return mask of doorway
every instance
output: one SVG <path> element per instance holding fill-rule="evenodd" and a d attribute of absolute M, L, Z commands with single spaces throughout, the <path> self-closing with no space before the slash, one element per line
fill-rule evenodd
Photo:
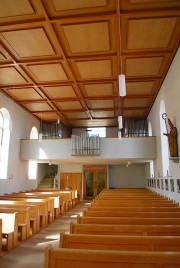
<path fill-rule="evenodd" d="M 107 170 L 106 166 L 99 166 L 101 167 L 93 166 L 94 167 L 88 166 L 87 165 L 84 171 L 84 198 L 87 199 L 93 198 L 97 196 L 103 189 L 107 188 Z"/>

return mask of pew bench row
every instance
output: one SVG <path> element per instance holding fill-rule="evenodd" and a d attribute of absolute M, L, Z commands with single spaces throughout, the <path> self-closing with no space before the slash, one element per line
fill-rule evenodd
<path fill-rule="evenodd" d="M 0 239 L 0 254 L 3 246 L 3 251 L 8 251 L 15 247 L 20 243 L 26 240 L 30 236 L 36 234 L 38 231 L 54 221 L 58 217 L 65 212 L 71 208 L 76 203 L 71 199 L 75 197 L 74 191 L 59 190 L 54 192 L 52 190 L 51 192 L 43 190 L 42 192 L 30 192 L 7 194 L 0 196 L 0 214 L 2 218 L 1 222 Z M 7 222 L 6 218 L 8 218 L 8 222 L 11 226 L 11 231 L 7 231 Z M 15 219 L 16 225 L 14 222 L 12 215 L 16 215 Z M 61 210 L 62 204 L 65 204 L 63 210 Z"/>
<path fill-rule="evenodd" d="M 73 268 L 77 267 L 90 268 L 133 268 L 137 267 L 140 268 L 148 268 L 152 267 L 165 268 L 179 268 L 180 260 L 180 253 L 178 252 L 162 252 L 140 251 L 126 251 L 104 250 L 82 249 L 73 249 L 61 248 L 57 249 L 47 248 L 45 250 L 45 262 L 44 267 L 47 268 Z"/>
<path fill-rule="evenodd" d="M 172 236 L 141 236 L 135 235 L 131 236 L 113 235 L 103 235 L 97 234 L 99 235 L 81 234 L 70 234 L 60 233 L 60 240 L 59 247 L 62 248 L 90 249 L 102 249 L 102 250 L 106 249 L 110 250 L 133 251 L 159 251 L 180 252 L 180 237 Z"/>
<path fill-rule="evenodd" d="M 46 248 L 45 253 L 45 268 L 66 267 L 75 267 L 80 265 L 85 268 L 127 267 L 125 268 L 134 267 L 163 267 L 170 268 L 180 267 L 180 211 L 178 206 L 170 201 L 148 191 L 143 189 L 129 190 L 123 191 L 103 191 L 92 203 L 88 210 L 84 212 L 83 216 L 78 216 L 77 223 L 71 223 L 70 228 L 70 234 L 61 234 L 60 245 L 61 248 L 57 249 Z"/>

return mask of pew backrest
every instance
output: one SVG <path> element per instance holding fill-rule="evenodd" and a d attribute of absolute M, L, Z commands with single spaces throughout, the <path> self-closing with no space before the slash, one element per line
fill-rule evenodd
<path fill-rule="evenodd" d="M 180 252 L 174 252 L 170 254 L 168 252 L 162 252 L 138 251 L 140 252 L 134 251 L 122 251 L 98 250 L 76 249 L 66 249 L 62 248 L 56 249 L 45 248 L 45 263 L 44 268 L 71 268 L 75 267 L 92 268 L 125 268 L 123 267 L 129 268 L 136 267 L 140 268 L 159 267 L 164 267 L 163 265 L 169 264 L 167 267 L 177 267 L 180 263 Z"/>
<path fill-rule="evenodd" d="M 132 225 L 180 225 L 180 218 L 153 218 L 133 217 L 94 217 L 78 216 L 77 219 L 77 223 L 84 224 L 112 224 L 123 225 L 127 224 Z"/>
<path fill-rule="evenodd" d="M 97 224 L 83 224 L 71 223 L 70 226 L 70 233 L 73 234 L 81 234 L 110 235 L 141 236 L 180 236 L 180 225 L 128 225 L 117 225 Z"/>
<path fill-rule="evenodd" d="M 103 206 L 99 205 L 101 206 L 89 206 L 88 205 L 87 210 L 92 211 L 108 211 L 125 212 L 180 212 L 180 207 L 140 207 L 142 206 L 136 207 L 113 207 Z"/>
<path fill-rule="evenodd" d="M 180 252 L 180 237 L 166 236 L 131 236 L 109 235 L 99 235 L 77 234 L 69 234 L 61 233 L 61 237 L 59 246 L 62 248 L 71 248 L 94 249 L 100 249 L 117 250 L 140 251 L 144 250 L 153 251 L 169 251 L 174 252 L 172 251 Z"/>
<path fill-rule="evenodd" d="M 2 219 L 0 219 L 0 253 L 1 255 L 2 247 Z"/>
<path fill-rule="evenodd" d="M 88 210 L 83 212 L 83 216 L 90 217 L 127 217 L 152 218 L 180 218 L 180 211 L 178 212 L 144 212 L 130 211 L 132 212 L 124 211 L 125 212 L 119 211 L 94 211 Z"/>

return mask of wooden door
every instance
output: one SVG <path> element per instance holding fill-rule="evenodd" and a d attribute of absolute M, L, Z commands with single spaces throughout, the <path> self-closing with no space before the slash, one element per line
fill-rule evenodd
<path fill-rule="evenodd" d="M 60 189 L 65 189 L 69 187 L 73 188 L 71 189 L 73 190 L 77 190 L 80 200 L 82 200 L 82 174 L 80 173 L 61 173 L 60 176 Z"/>

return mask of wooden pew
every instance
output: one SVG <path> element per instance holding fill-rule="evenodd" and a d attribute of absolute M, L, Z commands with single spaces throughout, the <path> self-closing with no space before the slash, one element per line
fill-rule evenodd
<path fill-rule="evenodd" d="M 61 233 L 60 237 L 61 237 L 59 246 L 62 248 L 71 248 L 94 249 L 103 249 L 114 250 L 143 251 L 141 250 L 148 251 L 163 251 L 180 252 L 180 237 L 166 236 L 131 236 L 109 235 L 99 235 L 77 234 L 69 234 Z"/>
<path fill-rule="evenodd" d="M 21 202 L 17 202 L 15 201 L 12 205 L 11 201 L 7 200 L 0 200 L 0 209 L 6 208 L 23 209 L 29 208 L 29 217 L 30 217 L 28 226 L 30 226 L 30 230 L 29 231 L 28 236 L 37 232 L 38 228 L 37 229 L 39 218 L 40 218 L 39 213 L 39 207 L 37 205 L 33 204 L 27 204 L 23 203 L 23 205 Z"/>
<path fill-rule="evenodd" d="M 178 207 L 178 205 L 176 204 L 163 202 L 159 203 L 153 202 L 140 202 L 131 201 L 133 202 L 117 202 L 107 201 L 99 200 L 91 204 L 91 206 L 96 206 L 107 207 Z"/>
<path fill-rule="evenodd" d="M 71 268 L 76 267 L 91 268 L 131 268 L 136 267 L 140 268 L 159 267 L 164 267 L 168 268 L 169 267 L 178 268 L 180 264 L 180 252 L 171 252 L 171 254 L 168 252 L 133 251 L 125 251 L 103 250 L 99 250 L 77 249 L 70 249 L 58 248 L 60 249 L 45 248 L 45 263 L 44 268 Z"/>
<path fill-rule="evenodd" d="M 2 247 L 2 219 L 0 219 L 0 255 L 1 257 Z"/>
<path fill-rule="evenodd" d="M 153 212 L 155 211 L 149 212 L 140 212 L 134 211 L 128 212 L 124 211 L 94 211 L 88 210 L 83 212 L 83 216 L 88 217 L 129 217 L 148 218 L 180 218 L 180 211 L 178 212 Z"/>
<path fill-rule="evenodd" d="M 50 223 L 54 221 L 54 218 L 57 218 L 60 214 L 60 195 L 52 191 L 51 192 L 43 191 L 39 192 L 33 191 L 27 191 L 29 192 L 25 192 L 15 193 L 16 197 L 17 196 L 28 198 L 44 198 L 53 199 L 53 203 L 51 199 L 48 203 L 49 221 Z"/>
<path fill-rule="evenodd" d="M 30 226 L 32 230 L 32 234 L 36 233 L 40 228 L 40 205 L 37 203 L 29 203 L 25 202 L 21 199 L 22 200 L 11 200 L 7 199 L 1 200 L 0 198 L 0 207 L 5 207 L 3 206 L 10 207 L 30 207 Z"/>
<path fill-rule="evenodd" d="M 121 212 L 180 212 L 180 207 L 140 207 L 110 207 L 94 206 L 90 206 L 86 208 L 88 209 L 86 210 L 93 211 L 104 211 Z"/>
<path fill-rule="evenodd" d="M 48 223 L 48 203 L 46 199 L 34 198 L 26 198 L 16 197 L 0 196 L 0 200 L 4 200 L 7 201 L 7 200 L 15 202 L 16 201 L 22 204 L 28 204 L 26 205 L 32 204 L 36 204 L 39 208 L 39 214 L 38 225 L 37 227 L 39 231 L 40 227 L 44 228 Z"/>
<path fill-rule="evenodd" d="M 54 200 L 54 218 L 58 218 L 60 214 L 60 195 L 58 193 L 52 192 L 48 192 L 45 191 L 41 192 L 34 192 L 30 193 L 33 194 L 40 198 L 43 196 L 44 197 L 52 197 Z"/>
<path fill-rule="evenodd" d="M 150 191 L 151 190 L 149 190 L 145 188 L 119 188 L 115 189 L 105 189 L 100 192 L 99 195 L 112 195 L 129 194 L 133 195 L 131 194 L 138 195 L 157 195 L 158 197 L 158 194 Z"/>
<path fill-rule="evenodd" d="M 124 225 L 102 224 L 83 224 L 71 223 L 70 226 L 70 233 L 73 234 L 86 234 L 99 235 L 116 235 L 135 236 L 180 236 L 180 225 L 126 225 L 128 224 Z"/>
<path fill-rule="evenodd" d="M 155 202 L 153 201 L 160 202 L 168 202 L 166 203 L 172 202 L 172 201 L 162 197 L 153 197 L 143 196 L 145 197 L 139 196 L 134 196 L 136 197 L 129 195 L 131 196 L 98 196 L 94 198 L 94 202 L 98 201 L 99 200 L 105 200 L 109 201 L 109 200 L 118 202 L 127 201 L 141 201 L 145 202 L 149 201 L 148 202 L 152 201 Z"/>
<path fill-rule="evenodd" d="M 121 199 L 128 198 L 135 198 L 140 199 L 138 198 L 149 199 L 164 200 L 168 200 L 167 198 L 156 193 L 152 192 L 147 192 L 149 191 L 143 192 L 135 192 L 131 191 L 129 192 L 122 190 L 124 191 L 120 191 L 106 190 L 107 191 L 103 191 L 94 199 L 109 198 L 116 198 L 114 199 L 123 198 Z"/>
<path fill-rule="evenodd" d="M 44 227 L 49 223 L 47 222 L 52 223 L 54 219 L 54 201 L 53 197 L 46 197 L 39 195 L 41 196 L 33 195 L 27 196 L 26 193 L 13 193 L 15 194 L 11 194 L 5 195 L 5 197 L 10 198 L 23 199 L 33 200 L 33 203 L 37 198 L 37 201 L 42 202 L 40 201 L 44 202 L 43 201 L 47 203 L 46 205 L 47 207 L 44 212 L 44 216 L 42 216 L 42 226 Z"/>
<path fill-rule="evenodd" d="M 123 225 L 127 224 L 132 225 L 180 225 L 180 218 L 149 218 L 123 217 L 92 217 L 78 216 L 77 219 L 77 223 L 84 224 L 112 224 Z"/>
<path fill-rule="evenodd" d="M 20 232 L 20 239 L 18 236 L 18 240 L 22 241 L 28 238 L 30 234 L 30 220 L 29 207 L 25 208 L 1 208 L 0 206 L 0 213 L 17 213 L 17 218 L 18 232 Z"/>
<path fill-rule="evenodd" d="M 34 189 L 33 192 L 52 192 L 56 194 L 60 194 L 60 197 L 64 197 L 66 198 L 66 202 L 67 200 L 70 204 L 69 203 L 70 207 L 75 205 L 77 197 L 78 197 L 77 192 L 77 190 L 73 190 L 57 189 L 44 189 L 46 190 L 39 189 Z"/>
<path fill-rule="evenodd" d="M 61 190 L 57 189 L 59 190 L 50 189 L 52 190 L 46 190 L 45 191 L 49 192 L 53 192 L 52 191 L 59 195 L 60 199 L 60 213 L 61 215 L 68 211 L 71 207 L 72 209 L 72 194 L 71 192 L 73 191 Z M 40 192 L 40 194 L 43 190 L 44 192 L 44 190 L 38 189 L 36 189 L 32 192 Z"/>
<path fill-rule="evenodd" d="M 2 219 L 2 237 L 6 239 L 6 250 L 9 251 L 13 248 L 17 246 L 18 234 L 17 216 L 17 215 L 16 211 L 15 213 L 0 213 L 0 219 Z"/>

